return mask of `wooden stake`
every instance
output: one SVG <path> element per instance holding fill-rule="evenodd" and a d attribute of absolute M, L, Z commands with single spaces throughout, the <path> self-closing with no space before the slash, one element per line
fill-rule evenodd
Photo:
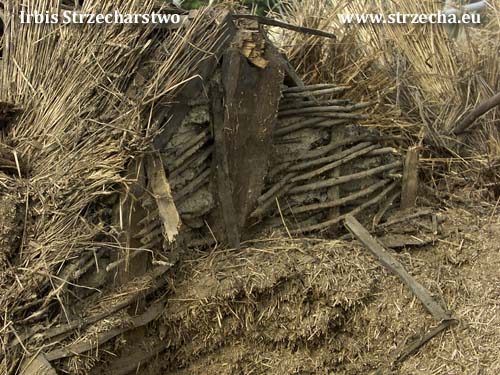
<path fill-rule="evenodd" d="M 401 209 L 403 210 L 415 207 L 416 203 L 417 194 L 418 188 L 418 169 L 419 159 L 418 148 L 414 146 L 409 148 L 406 157 L 404 164 L 403 173 L 402 186 Z"/>

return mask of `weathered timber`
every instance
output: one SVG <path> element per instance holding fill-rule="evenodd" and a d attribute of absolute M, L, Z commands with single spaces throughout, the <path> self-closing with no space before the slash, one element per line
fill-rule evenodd
<path fill-rule="evenodd" d="M 224 234 L 229 246 L 238 248 L 240 243 L 240 235 L 239 228 L 237 224 L 237 214 L 233 199 L 233 184 L 230 176 L 228 156 L 229 154 L 229 148 L 225 133 L 225 119 L 224 94 L 220 86 L 213 84 L 210 91 L 212 101 L 211 106 L 211 111 L 214 139 L 215 144 L 213 161 L 216 183 L 216 188 L 219 204 L 224 225 Z M 228 66 L 228 70 L 236 70 L 239 68 L 231 63 L 231 58 L 239 58 L 235 55 L 229 56 L 226 52 L 224 62 Z M 230 71 L 225 73 L 238 75 L 238 71 L 234 72 Z"/>
<path fill-rule="evenodd" d="M 184 119 L 191 108 L 189 104 L 190 100 L 195 97 L 206 88 L 205 86 L 216 69 L 223 54 L 236 34 L 236 29 L 232 20 L 231 15 L 227 14 L 221 22 L 225 25 L 218 35 L 214 35 L 214 40 L 217 40 L 217 45 L 211 53 L 204 56 L 197 68 L 197 76 L 187 82 L 176 97 L 174 105 L 161 108 L 153 115 L 153 122 L 159 124 L 169 123 L 164 127 L 164 131 L 156 137 L 153 143 L 156 150 L 160 150 L 164 149 L 181 124 Z"/>
<path fill-rule="evenodd" d="M 439 322 L 443 322 L 451 319 L 451 316 L 434 300 L 429 291 L 425 288 L 409 274 L 400 262 L 380 245 L 377 241 L 352 215 L 348 215 L 345 219 L 345 226 L 362 244 L 366 246 L 375 257 L 390 271 L 398 276 L 401 280 L 422 303 L 435 319 Z"/>
<path fill-rule="evenodd" d="M 247 59 L 237 50 L 228 50 L 224 56 L 222 67 L 222 82 L 224 90 L 224 133 L 229 170 L 229 178 L 235 188 L 232 192 L 232 199 L 236 212 L 236 216 L 228 225 L 236 226 L 240 232 L 247 226 L 250 215 L 257 205 L 257 201 L 263 190 L 268 169 L 273 133 L 275 126 L 284 73 L 279 54 L 273 46 L 266 45 L 264 57 L 269 63 L 265 69 L 261 69 L 249 63 Z M 215 138 L 215 148 L 219 147 L 219 140 Z"/>
<path fill-rule="evenodd" d="M 403 171 L 402 186 L 401 205 L 401 209 L 403 210 L 415 207 L 416 203 L 418 188 L 418 172 L 419 156 L 417 147 L 410 147 L 407 152 L 404 164 Z"/>

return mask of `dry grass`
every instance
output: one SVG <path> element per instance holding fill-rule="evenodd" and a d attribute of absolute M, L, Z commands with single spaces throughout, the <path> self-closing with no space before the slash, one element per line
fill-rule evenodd
<path fill-rule="evenodd" d="M 214 36 L 222 26 L 215 21 L 223 10 L 214 8 L 203 11 L 178 33 L 161 33 L 149 26 L 145 27 L 130 26 L 102 27 L 96 33 L 96 25 L 73 26 L 21 25 L 15 15 L 20 11 L 21 3 L 17 1 L 2 1 L 6 18 L 3 58 L 0 62 L 0 101 L 12 103 L 24 110 L 17 122 L 3 137 L 3 141 L 11 146 L 26 167 L 22 172 L 26 179 L 0 174 L 0 184 L 26 208 L 26 220 L 19 252 L 9 257 L 10 266 L 0 268 L 1 344 L 3 373 L 15 367 L 15 357 L 9 347 L 19 323 L 29 326 L 41 320 L 49 326 L 57 323 L 58 311 L 63 321 L 70 319 L 70 312 L 65 305 L 69 287 L 78 288 L 77 281 L 81 267 L 92 261 L 96 252 L 112 258 L 120 256 L 122 249 L 116 239 L 120 234 L 120 226 L 115 224 L 109 208 L 116 201 L 116 191 L 127 190 L 130 181 L 123 176 L 129 162 L 140 158 L 149 147 L 161 124 L 156 123 L 154 115 L 172 101 L 180 86 L 195 75 L 198 64 L 209 56 L 215 44 L 219 42 Z M 138 2 L 118 1 L 86 2 L 82 12 L 93 13 L 118 11 L 124 13 L 151 13 L 157 2 L 152 0 Z M 31 10 L 58 10 L 58 1 L 37 0 L 30 2 Z"/>
<path fill-rule="evenodd" d="M 442 3 L 429 0 L 417 2 L 372 1 L 338 1 L 334 2 L 312 1 L 306 3 L 290 0 L 280 17 L 292 23 L 326 30 L 338 34 L 338 41 L 332 42 L 318 37 L 286 32 L 277 32 L 277 38 L 307 83 L 330 81 L 351 86 L 344 96 L 360 101 L 375 101 L 379 104 L 364 125 L 401 136 L 406 140 L 405 145 L 423 144 L 426 166 L 468 173 L 470 179 L 484 177 L 490 182 L 497 183 L 497 173 L 486 178 L 485 171 L 498 164 L 499 152 L 498 119 L 500 114 L 499 109 L 492 110 L 479 121 L 470 135 L 449 141 L 447 134 L 467 112 L 481 101 L 500 91 L 500 62 L 497 57 L 500 46 L 500 1 L 493 0 L 483 15 L 481 27 L 469 27 L 462 30 L 458 39 L 451 39 L 443 25 L 341 25 L 336 17 L 340 13 L 435 13 L 442 7 Z M 452 168 L 443 157 L 462 158 L 459 169 Z"/>

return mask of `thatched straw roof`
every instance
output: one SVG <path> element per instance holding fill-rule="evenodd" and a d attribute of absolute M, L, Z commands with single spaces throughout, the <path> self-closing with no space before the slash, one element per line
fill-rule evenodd
<path fill-rule="evenodd" d="M 23 109 L 16 125 L 1 137 L 27 169 L 20 171 L 26 178 L 0 173 L 1 187 L 9 201 L 19 203 L 9 208 L 26 219 L 18 235 L 19 247 L 0 262 L 0 296 L 2 336 L 0 373 L 9 373 L 15 369 L 21 354 L 30 348 L 31 338 L 38 330 L 35 324 L 55 324 L 53 311 L 60 311 L 68 322 L 73 314 L 66 304 L 65 295 L 69 286 L 79 288 L 73 282 L 93 263 L 96 252 L 104 253 L 106 257 L 120 257 L 121 247 L 116 229 L 111 227 L 113 213 L 109 211 L 115 192 L 125 189 L 134 177 L 124 175 L 127 165 L 146 151 L 165 120 L 162 115 L 180 87 L 198 74 L 198 66 L 213 55 L 215 49 L 224 39 L 224 9 L 214 8 L 201 10 L 182 26 L 182 32 L 158 30 L 151 26 L 109 26 L 96 29 L 96 25 L 61 26 L 37 25 L 21 25 L 17 16 L 22 6 L 19 1 L 4 1 L 4 16 L 3 55 L 0 64 L 0 99 Z M 150 13 L 158 9 L 156 1 L 111 1 L 85 2 L 82 12 L 93 13 L 118 11 L 124 13 Z M 40 1 L 30 2 L 31 11 L 59 10 L 58 1 Z"/>
<path fill-rule="evenodd" d="M 435 1 L 399 2 L 379 0 L 370 2 L 360 1 L 339 1 L 332 3 L 318 0 L 308 2 L 306 7 L 301 1 L 290 1 L 279 16 L 288 22 L 334 32 L 339 37 L 335 43 L 327 43 L 315 36 L 289 33 L 285 33 L 277 38 L 291 60 L 308 83 L 318 83 L 327 80 L 350 85 L 346 98 L 363 101 L 374 100 L 380 103 L 364 123 L 365 126 L 374 127 L 402 135 L 407 139 L 409 144 L 423 143 L 434 148 L 430 151 L 440 152 L 443 145 L 455 144 L 455 139 L 449 140 L 449 133 L 468 112 L 482 101 L 491 97 L 500 91 L 500 62 L 498 58 L 500 27 L 500 2 L 496 0 L 488 1 L 481 13 L 481 24 L 468 27 L 460 26 L 460 38 L 449 36 L 447 25 L 427 24 L 357 24 L 341 25 L 338 14 L 432 14 L 443 10 L 444 2 Z M 498 155 L 498 134 L 497 130 L 499 111 L 498 107 L 484 116 L 475 128 L 467 149 L 461 156 L 475 157 L 483 164 L 485 154 Z M 459 160 L 459 154 L 447 154 L 455 157 Z M 462 159 L 465 164 L 470 160 Z"/>

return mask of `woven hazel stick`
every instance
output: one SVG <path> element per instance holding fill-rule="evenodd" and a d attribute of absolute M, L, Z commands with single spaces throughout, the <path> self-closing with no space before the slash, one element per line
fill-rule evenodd
<path fill-rule="evenodd" d="M 342 92 L 348 89 L 350 87 L 331 87 L 333 88 L 328 88 L 320 90 L 311 90 L 307 91 L 290 93 L 284 93 L 284 99 L 297 98 L 304 98 L 312 96 L 317 96 L 321 95 L 332 94 L 340 92 Z"/>
<path fill-rule="evenodd" d="M 335 161 L 339 160 L 356 152 L 372 145 L 372 142 L 362 142 L 348 149 L 342 151 L 335 154 L 298 163 L 290 167 L 289 171 L 298 171 L 313 167 L 323 165 Z"/>
<path fill-rule="evenodd" d="M 396 188 L 398 184 L 397 182 L 393 182 L 392 184 L 385 189 L 378 195 L 357 207 L 347 214 L 341 215 L 335 218 L 318 224 L 301 227 L 299 226 L 294 230 L 290 233 L 299 234 L 326 229 L 331 227 L 337 224 L 343 220 L 348 216 L 351 215 L 353 216 L 358 214 L 367 208 L 374 205 L 378 203 L 383 199 L 392 191 Z"/>
<path fill-rule="evenodd" d="M 342 176 L 338 178 L 332 178 L 321 181 L 308 184 L 301 186 L 296 187 L 290 190 L 290 194 L 298 194 L 330 187 L 361 179 L 375 175 L 390 170 L 395 169 L 402 166 L 402 161 L 398 161 L 393 163 L 386 165 L 381 166 L 368 170 L 361 172 L 355 173 L 350 175 Z"/>
<path fill-rule="evenodd" d="M 352 153 L 341 159 L 334 162 L 321 167 L 308 173 L 303 174 L 292 179 L 291 182 L 297 182 L 311 179 L 334 169 L 349 162 L 350 161 L 360 156 L 364 155 L 378 147 L 377 145 L 372 145 L 356 152 Z"/>
<path fill-rule="evenodd" d="M 361 198 L 370 194 L 376 191 L 386 185 L 390 180 L 384 179 L 375 184 L 354 193 L 345 197 L 336 200 L 313 204 L 297 207 L 293 207 L 288 210 L 294 214 L 299 214 L 307 212 L 320 210 L 342 206 L 355 200 Z"/>
<path fill-rule="evenodd" d="M 316 106 L 304 108 L 284 110 L 279 112 L 278 116 L 281 117 L 289 116 L 300 115 L 311 113 L 330 112 L 349 112 L 370 107 L 373 103 L 356 103 L 358 104 L 343 105 L 321 106 Z"/>
<path fill-rule="evenodd" d="M 283 111 L 293 109 L 307 108 L 319 106 L 334 106 L 338 105 L 342 106 L 354 104 L 350 100 L 340 99 L 336 99 L 334 100 L 327 100 L 319 101 L 315 100 L 315 101 L 310 100 L 306 101 L 302 100 L 296 100 L 290 101 L 280 105 L 279 111 Z"/>
<path fill-rule="evenodd" d="M 328 127 L 339 125 L 347 124 L 347 121 L 342 119 L 333 120 L 329 120 L 322 117 L 318 118 L 314 118 L 305 120 L 302 122 L 295 123 L 291 125 L 277 129 L 274 133 L 275 136 L 282 137 L 291 133 L 297 131 L 301 130 L 305 128 Z"/>
<path fill-rule="evenodd" d="M 338 88 L 339 86 L 335 84 L 311 84 L 313 85 L 308 85 L 301 87 L 292 87 L 286 88 L 283 92 L 284 94 L 295 93 L 300 93 L 306 91 L 312 91 L 326 89 L 334 88 Z"/>

